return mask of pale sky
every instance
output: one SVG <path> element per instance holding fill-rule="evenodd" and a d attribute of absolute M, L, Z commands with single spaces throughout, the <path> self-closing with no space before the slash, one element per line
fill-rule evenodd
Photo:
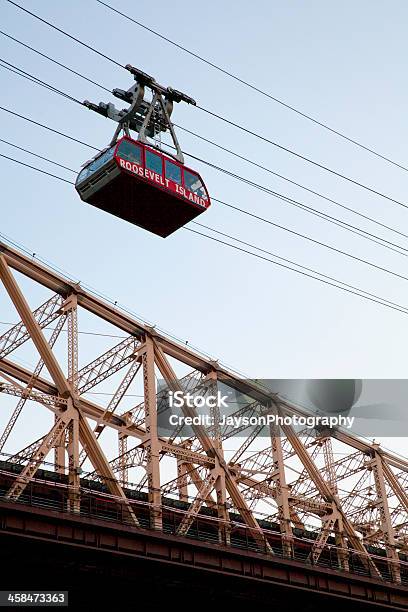
<path fill-rule="evenodd" d="M 408 317 L 214 243 L 182 230 L 163 240 L 81 202 L 73 187 L 0 158 L 3 193 L 0 231 L 62 269 L 163 328 L 254 378 L 405 378 Z M 404 1 L 282 2 L 263 0 L 250 4 L 239 1 L 192 3 L 188 1 L 144 3 L 112 0 L 112 5 L 306 113 L 408 167 L 406 144 L 408 139 L 406 66 L 408 5 Z M 122 63 L 130 63 L 155 76 L 158 81 L 186 92 L 202 106 L 401 201 L 407 202 L 408 173 L 369 154 L 231 79 L 107 10 L 94 0 L 65 2 L 21 0 L 21 4 Z M 185 105 L 176 105 L 172 120 L 305 185 L 407 234 L 408 210 L 356 187 Z M 199 221 L 408 307 L 407 281 L 384 273 L 213 203 Z M 186 162 L 200 171 L 212 195 L 406 276 L 406 259 L 186 158 Z M 116 126 L 111 122 L 0 68 L 0 104 L 103 149 L 108 143 Z M 131 75 L 2 1 L 0 9 L 1 29 L 109 88 L 129 88 L 132 83 Z M 359 218 L 180 131 L 181 148 L 407 248 L 408 241 Z M 3 138 L 78 170 L 92 154 L 90 150 L 0 111 Z M 83 100 L 116 102 L 112 96 L 0 35 L 0 57 Z M 0 152 L 72 180 L 74 175 L 0 143 Z M 387 445 L 403 452 L 404 441 L 388 440 Z M 4 306 L 0 319 L 8 322 L 14 313 Z"/>

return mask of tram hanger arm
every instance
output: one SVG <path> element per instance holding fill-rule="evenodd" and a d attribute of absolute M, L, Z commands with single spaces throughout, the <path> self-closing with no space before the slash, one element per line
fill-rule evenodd
<path fill-rule="evenodd" d="M 182 101 L 196 106 L 196 101 L 192 97 L 188 96 L 182 92 L 171 87 L 165 87 L 156 82 L 156 80 L 151 76 L 128 63 L 125 67 L 134 76 L 136 81 L 141 84 L 146 86 L 159 93 L 170 100 L 176 102 L 180 102 Z"/>

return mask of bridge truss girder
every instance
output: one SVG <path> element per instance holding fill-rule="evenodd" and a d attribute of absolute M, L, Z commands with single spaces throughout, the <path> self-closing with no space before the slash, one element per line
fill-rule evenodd
<path fill-rule="evenodd" d="M 138 485 L 147 492 L 152 529 L 162 530 L 163 524 L 163 494 L 175 496 L 189 505 L 178 527 L 179 536 L 186 534 L 205 505 L 216 512 L 220 542 L 228 545 L 234 527 L 230 517 L 237 514 L 254 541 L 268 554 L 275 554 L 261 520 L 268 514 L 279 525 L 284 553 L 290 556 L 293 552 L 294 530 L 313 525 L 316 535 L 310 559 L 317 563 L 330 538 L 335 541 L 340 568 L 347 569 L 349 554 L 357 555 L 373 575 L 380 575 L 375 559 L 365 546 L 375 544 L 385 553 L 393 580 L 400 581 L 399 553 L 407 551 L 407 538 L 402 526 L 408 522 L 408 498 L 406 489 L 408 462 L 348 433 L 334 430 L 302 438 L 287 424 L 280 431 L 272 430 L 261 451 L 254 447 L 258 441 L 256 434 L 242 430 L 241 439 L 230 459 L 224 449 L 226 439 L 231 446 L 231 432 L 220 427 L 209 431 L 201 425 L 193 426 L 193 435 L 187 440 L 179 436 L 177 430 L 168 439 L 158 436 L 160 393 L 156 388 L 156 376 L 161 375 L 169 390 L 216 388 L 219 381 L 249 397 L 248 407 L 239 407 L 239 414 L 274 411 L 282 415 L 302 412 L 260 386 L 243 379 L 212 361 L 161 334 L 53 271 L 4 244 L 0 244 L 0 279 L 21 320 L 0 338 L 0 393 L 18 397 L 17 416 L 7 428 L 7 440 L 11 435 L 15 419 L 24 417 L 24 405 L 29 399 L 39 409 L 53 412 L 53 426 L 44 436 L 12 458 L 24 467 L 7 493 L 8 499 L 18 499 L 52 449 L 55 454 L 55 470 L 68 474 L 71 511 L 81 511 L 81 466 L 87 458 L 93 467 L 92 477 L 104 482 L 111 495 L 120 500 L 131 520 L 138 526 L 139 520 L 125 493 L 129 471 L 134 467 L 143 468 L 143 475 Z M 113 326 L 125 336 L 121 342 L 109 347 L 87 364 L 79 366 L 79 341 L 78 314 L 82 309 Z M 39 308 L 31 310 L 15 276 L 17 271 L 55 294 Z M 32 372 L 14 360 L 14 351 L 30 342 L 40 358 Z M 140 376 L 144 400 L 132 408 L 123 409 L 126 393 Z M 102 384 L 110 384 L 112 398 L 107 406 L 88 400 L 87 393 Z M 103 446 L 103 431 L 116 430 L 120 451 L 118 457 L 109 457 Z M 67 325 L 66 360 L 62 362 L 53 347 L 66 321 Z M 372 483 L 373 497 L 356 490 L 356 482 L 363 477 Z M 334 459 L 332 444 L 340 444 L 349 453 L 338 460 Z M 183 377 L 177 377 L 177 364 L 191 371 Z M 172 461 L 176 477 L 169 480 L 166 470 Z M 194 416 L 194 409 L 183 404 L 182 410 L 186 416 Z M 45 335 L 51 322 L 55 327 L 50 340 Z M 121 376 L 119 384 L 112 382 L 116 374 Z M 50 376 L 41 375 L 44 367 Z"/>

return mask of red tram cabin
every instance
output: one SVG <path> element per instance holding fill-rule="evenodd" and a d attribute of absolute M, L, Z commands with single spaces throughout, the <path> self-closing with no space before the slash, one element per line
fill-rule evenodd
<path fill-rule="evenodd" d="M 76 180 L 76 188 L 82 200 L 92 205 L 162 237 L 166 237 L 207 210 L 210 205 L 210 199 L 206 188 L 199 174 L 159 151 L 125 136 L 110 147 L 101 152 L 83 167 Z"/>

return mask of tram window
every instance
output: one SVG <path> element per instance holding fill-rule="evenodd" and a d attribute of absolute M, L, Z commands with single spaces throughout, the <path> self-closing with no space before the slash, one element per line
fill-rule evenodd
<path fill-rule="evenodd" d="M 82 169 L 82 170 L 79 174 L 76 180 L 76 182 L 77 184 L 83 181 L 89 174 L 89 167 L 86 167 Z"/>
<path fill-rule="evenodd" d="M 117 155 L 124 159 L 129 161 L 133 163 L 141 164 L 141 148 L 137 145 L 133 143 L 126 140 L 123 140 L 120 144 L 117 151 Z"/>
<path fill-rule="evenodd" d="M 162 174 L 162 158 L 158 155 L 147 149 L 145 151 L 145 162 L 146 168 L 158 174 Z"/>
<path fill-rule="evenodd" d="M 167 178 L 176 183 L 181 184 L 181 168 L 177 165 L 169 160 L 165 160 L 165 172 L 166 178 Z"/>
<path fill-rule="evenodd" d="M 90 172 L 92 173 L 99 169 L 100 168 L 113 157 L 114 147 L 112 147 L 106 151 L 99 157 L 95 160 L 92 163 L 89 168 Z"/>
<path fill-rule="evenodd" d="M 185 187 L 190 191 L 197 194 L 203 199 L 207 199 L 207 195 L 202 183 L 200 179 L 197 175 L 185 170 L 184 173 L 184 177 Z"/>
<path fill-rule="evenodd" d="M 115 146 L 112 146 L 101 155 L 87 165 L 81 172 L 78 177 L 76 182 L 78 183 L 84 180 L 99 169 L 106 163 L 112 159 L 114 151 Z"/>

